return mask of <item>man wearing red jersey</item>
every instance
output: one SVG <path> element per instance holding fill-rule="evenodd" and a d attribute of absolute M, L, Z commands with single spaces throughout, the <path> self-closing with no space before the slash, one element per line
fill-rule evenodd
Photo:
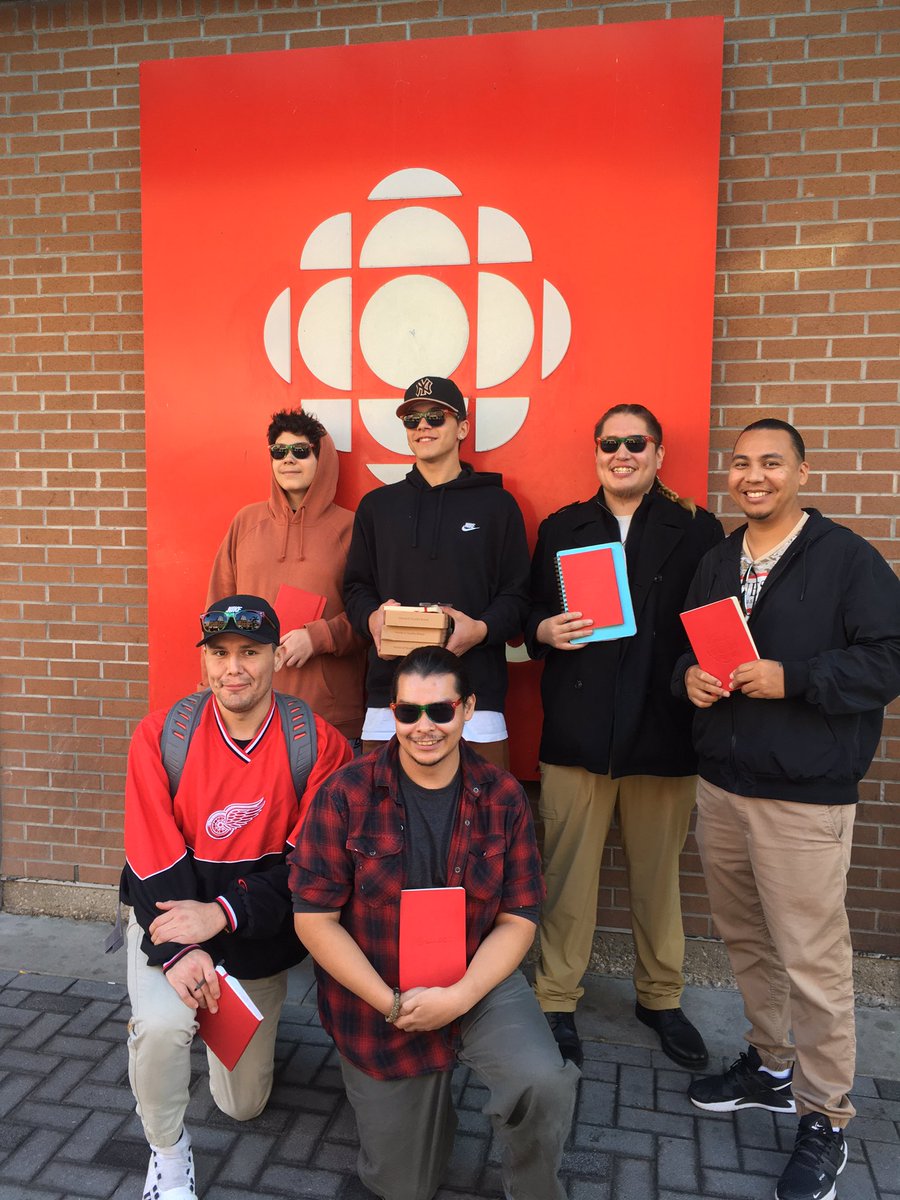
<path fill-rule="evenodd" d="M 306 954 L 293 931 L 285 854 L 294 844 L 307 806 L 321 783 L 352 756 L 345 738 L 319 716 L 292 729 L 292 738 L 309 737 L 315 748 L 303 795 L 299 797 L 271 681 L 283 658 L 277 614 L 264 599 L 240 594 L 220 601 L 201 617 L 203 652 L 211 693 L 196 726 L 176 789 L 171 784 L 161 744 L 166 712 L 151 713 L 137 728 L 130 748 L 126 786 L 125 831 L 126 860 L 120 894 L 133 910 L 128 930 L 128 985 L 133 1014 L 129 1026 L 129 1076 L 151 1153 L 143 1200 L 192 1200 L 196 1195 L 190 1138 L 182 1123 L 189 1098 L 190 1052 L 198 1007 L 216 1011 L 220 992 L 217 962 L 240 981 L 265 1018 L 232 1072 L 209 1052 L 210 1088 L 217 1106 L 238 1121 L 260 1114 L 272 1087 L 274 1046 L 288 968 Z"/>

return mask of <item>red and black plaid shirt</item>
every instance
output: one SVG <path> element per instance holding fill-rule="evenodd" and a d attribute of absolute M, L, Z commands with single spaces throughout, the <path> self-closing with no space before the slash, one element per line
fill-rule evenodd
<path fill-rule="evenodd" d="M 291 890 L 302 904 L 341 912 L 341 921 L 386 983 L 394 987 L 398 979 L 400 893 L 405 883 L 404 809 L 399 793 L 398 744 L 394 738 L 383 750 L 350 763 L 321 787 L 312 803 L 295 848 L 288 857 Z M 545 892 L 529 805 L 514 777 L 479 758 L 461 741 L 462 790 L 450 846 L 447 884 L 465 887 L 468 961 L 493 927 L 498 914 L 537 908 Z M 345 1058 L 372 1077 L 386 1079 L 405 1078 L 454 1067 L 454 1027 L 430 1032 L 404 1032 L 385 1022 L 385 1016 L 342 986 L 316 965 L 321 1022 Z"/>

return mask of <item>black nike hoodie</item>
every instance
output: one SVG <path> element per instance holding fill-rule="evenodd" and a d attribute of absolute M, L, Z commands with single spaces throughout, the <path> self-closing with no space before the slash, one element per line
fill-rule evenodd
<path fill-rule="evenodd" d="M 499 473 L 477 472 L 464 463 L 458 477 L 432 488 L 415 465 L 402 481 L 376 489 L 364 496 L 357 511 L 344 577 L 344 603 L 351 623 L 362 636 L 369 638 L 368 617 L 386 598 L 410 605 L 425 603 L 449 604 L 488 625 L 487 639 L 463 656 L 480 709 L 502 712 L 507 688 L 505 642 L 521 633 L 528 610 L 528 581 L 530 562 L 523 519 L 515 499 L 503 487 Z M 370 645 L 366 684 L 369 707 L 387 707 L 395 661 L 379 659 Z"/>

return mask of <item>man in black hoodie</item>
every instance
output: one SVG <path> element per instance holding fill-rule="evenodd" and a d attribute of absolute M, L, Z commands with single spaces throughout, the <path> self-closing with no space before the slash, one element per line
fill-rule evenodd
<path fill-rule="evenodd" d="M 844 902 L 858 786 L 878 746 L 885 705 L 900 693 L 900 583 L 886 562 L 864 539 L 799 503 L 798 492 L 809 476 L 803 440 L 792 425 L 768 418 L 747 426 L 734 445 L 728 490 L 748 521 L 702 559 L 685 604 L 692 608 L 732 596 L 742 603 L 760 658 L 737 667 L 728 679 L 715 679 L 686 655 L 676 665 L 672 687 L 695 704 L 694 740 L 699 760 L 697 833 L 714 919 L 727 947 L 749 1021 L 748 1048 L 724 1074 L 698 1079 L 688 1088 L 691 1101 L 700 1108 L 722 1112 L 754 1107 L 801 1115 L 794 1152 L 776 1187 L 776 1200 L 832 1200 L 847 1154 L 842 1131 L 855 1112 L 848 1095 L 855 1072 L 855 1036 L 851 936 Z"/>
<path fill-rule="evenodd" d="M 439 603 L 454 621 L 447 649 L 463 658 L 479 704 L 465 734 L 482 756 L 503 767 L 508 767 L 508 741 L 503 711 L 507 685 L 505 642 L 521 632 L 528 609 L 529 556 L 522 515 L 514 498 L 503 488 L 500 474 L 478 472 L 460 461 L 460 447 L 469 430 L 465 401 L 455 382 L 430 375 L 411 383 L 396 413 L 406 427 L 408 444 L 417 462 L 403 480 L 368 493 L 357 510 L 344 578 L 344 604 L 353 627 L 371 641 L 366 682 L 368 703 L 363 733 L 364 750 L 393 737 L 394 723 L 389 706 L 393 662 L 379 655 L 385 605 Z"/>

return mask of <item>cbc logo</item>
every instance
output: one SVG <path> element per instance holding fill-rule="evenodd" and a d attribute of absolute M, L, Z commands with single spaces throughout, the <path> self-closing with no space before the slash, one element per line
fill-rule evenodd
<path fill-rule="evenodd" d="M 357 275 L 353 272 L 352 213 L 337 213 L 319 224 L 307 238 L 300 258 L 301 296 L 286 287 L 273 301 L 264 320 L 263 340 L 268 361 L 281 378 L 290 384 L 293 341 L 310 373 L 328 388 L 347 393 L 347 398 L 302 397 L 302 406 L 314 410 L 329 430 L 339 450 L 352 450 L 352 405 L 356 398 L 363 424 L 376 442 L 398 455 L 410 456 L 404 430 L 394 416 L 399 395 L 413 379 L 426 374 L 450 376 L 463 360 L 472 339 L 472 323 L 465 304 L 452 286 L 424 272 L 428 267 L 477 267 L 475 341 L 474 450 L 489 451 L 511 440 L 524 425 L 531 399 L 515 381 L 529 362 L 534 365 L 525 374 L 533 381 L 538 353 L 542 381 L 562 363 L 571 339 L 571 318 L 563 295 L 546 279 L 533 279 L 530 300 L 520 286 L 490 267 L 533 262 L 532 247 L 525 230 L 513 216 L 496 208 L 478 205 L 475 254 L 458 223 L 438 208 L 408 203 L 378 215 L 362 238 Z M 460 221 L 472 220 L 458 187 L 446 176 L 426 168 L 406 168 L 383 178 L 368 195 L 373 203 L 436 199 L 458 201 Z M 360 395 L 353 379 L 353 288 L 365 288 L 364 271 L 373 268 L 397 270 L 397 275 L 378 286 L 364 303 L 357 332 L 362 357 L 374 376 L 391 390 L 387 397 Z M 369 463 L 369 469 L 381 482 L 392 482 L 406 474 L 408 463 Z M 316 287 L 305 272 L 345 272 Z M 302 305 L 295 331 L 291 310 Z M 540 297 L 540 333 L 534 315 Z"/>

